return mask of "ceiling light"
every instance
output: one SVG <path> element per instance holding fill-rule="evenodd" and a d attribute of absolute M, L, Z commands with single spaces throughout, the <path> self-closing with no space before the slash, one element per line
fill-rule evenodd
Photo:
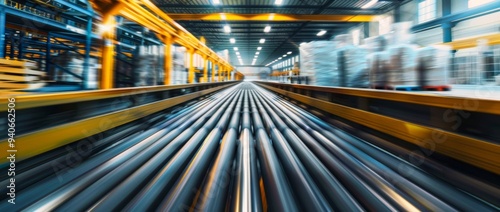
<path fill-rule="evenodd" d="M 226 20 L 226 16 L 225 13 L 220 13 L 220 16 L 222 20 Z"/>
<path fill-rule="evenodd" d="M 236 55 L 240 55 L 240 53 L 238 52 L 236 52 Z"/>
<path fill-rule="evenodd" d="M 231 27 L 229 25 L 225 25 L 224 28 L 224 32 L 226 33 L 230 33 L 231 31 Z"/>
<path fill-rule="evenodd" d="M 260 38 L 259 43 L 265 43 L 265 39 L 261 39 Z"/>
<path fill-rule="evenodd" d="M 261 50 L 263 48 L 261 47 L 257 47 L 257 50 Z"/>
<path fill-rule="evenodd" d="M 258 55 L 261 53 L 259 52 L 254 53 L 257 55 Z"/>
<path fill-rule="evenodd" d="M 282 58 L 283 57 L 279 57 L 278 60 L 281 60 Z"/>
<path fill-rule="evenodd" d="M 366 9 L 371 7 L 377 3 L 379 1 L 377 0 L 371 0 L 371 1 L 367 3 L 363 6 L 360 8 L 365 9 Z"/>
<path fill-rule="evenodd" d="M 288 56 L 286 55 L 286 54 L 282 56 L 284 57 Z"/>
<path fill-rule="evenodd" d="M 220 4 L 220 0 L 213 0 L 213 4 Z"/>
<path fill-rule="evenodd" d="M 254 58 L 257 58 L 258 56 L 259 55 L 255 55 Z"/>
<path fill-rule="evenodd" d="M 277 5 L 281 5 L 283 1 L 284 0 L 276 0 L 275 3 Z"/>
<path fill-rule="evenodd" d="M 238 47 L 236 47 L 232 48 L 236 51 L 238 51 Z"/>
<path fill-rule="evenodd" d="M 321 36 L 325 34 L 326 34 L 327 31 L 325 30 L 321 30 L 317 35 L 317 36 Z"/>
<path fill-rule="evenodd" d="M 233 38 L 230 38 L 230 43 L 235 43 L 237 41 Z"/>
<path fill-rule="evenodd" d="M 286 53 L 288 54 L 292 54 L 292 52 L 290 51 L 288 52 Z"/>
<path fill-rule="evenodd" d="M 264 28 L 264 32 L 268 33 L 269 31 L 270 33 L 271 27 L 269 26 L 267 26 Z"/>

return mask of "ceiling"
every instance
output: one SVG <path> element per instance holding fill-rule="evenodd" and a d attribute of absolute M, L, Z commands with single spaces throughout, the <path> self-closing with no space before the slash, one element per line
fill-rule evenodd
<path fill-rule="evenodd" d="M 298 51 L 298 45 L 303 42 L 307 42 L 315 40 L 329 40 L 332 36 L 344 33 L 350 28 L 357 26 L 361 22 L 334 22 L 305 20 L 287 21 L 262 21 L 204 20 L 175 20 L 194 35 L 198 37 L 204 36 L 208 46 L 215 51 L 228 49 L 230 53 L 230 62 L 236 66 L 240 65 L 233 48 L 237 46 L 244 65 L 251 65 L 258 47 L 262 47 L 255 64 L 257 66 L 263 66 L 269 63 L 290 51 L 295 55 Z M 224 13 L 247 14 L 263 14 L 270 13 L 292 15 L 370 15 L 381 14 L 386 12 L 402 2 L 402 0 L 380 0 L 373 6 L 368 9 L 361 9 L 366 4 L 371 0 L 283 0 L 281 5 L 275 5 L 275 0 L 220 0 L 220 4 L 213 4 L 213 0 L 152 0 L 155 4 L 167 14 L 209 14 Z M 224 25 L 228 25 L 232 28 L 230 33 L 224 32 Z M 320 30 L 327 30 L 326 34 L 322 36 L 316 36 Z M 263 31 L 266 26 L 270 26 L 271 30 L 268 34 Z M 233 44 L 229 42 L 230 38 L 234 38 L 237 42 Z M 258 43 L 261 38 L 265 38 L 265 44 Z"/>

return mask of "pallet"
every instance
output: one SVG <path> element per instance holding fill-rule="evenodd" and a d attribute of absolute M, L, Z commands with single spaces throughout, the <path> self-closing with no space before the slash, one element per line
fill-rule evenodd
<path fill-rule="evenodd" d="M 395 86 L 395 90 L 400 91 L 420 91 L 423 89 L 419 86 Z"/>
<path fill-rule="evenodd" d="M 442 85 L 440 86 L 423 86 L 422 89 L 424 91 L 451 91 L 451 86 L 446 85 Z"/>

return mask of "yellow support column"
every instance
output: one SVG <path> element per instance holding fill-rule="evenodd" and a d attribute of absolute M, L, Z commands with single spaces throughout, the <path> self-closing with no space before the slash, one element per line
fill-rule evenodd
<path fill-rule="evenodd" d="M 172 49 L 171 49 L 173 41 L 172 36 L 167 34 L 164 39 L 165 50 L 164 67 L 164 85 L 171 85 L 172 69 Z"/>
<path fill-rule="evenodd" d="M 195 51 L 194 49 L 190 49 L 188 50 L 189 54 L 189 61 L 188 78 L 188 84 L 190 84 L 194 83 L 195 78 L 194 55 Z"/>
<path fill-rule="evenodd" d="M 210 62 L 212 62 L 212 66 L 211 77 L 211 82 L 215 82 L 215 64 L 213 60 Z"/>
<path fill-rule="evenodd" d="M 115 31 L 115 27 L 116 23 L 115 16 L 111 15 L 103 15 L 103 36 L 102 57 L 102 67 L 100 75 L 100 89 L 109 89 L 113 88 L 114 76 L 114 49 Z"/>
<path fill-rule="evenodd" d="M 226 73 L 227 77 L 226 76 L 227 80 L 227 81 L 231 81 L 231 68 L 228 68 Z"/>
<path fill-rule="evenodd" d="M 208 60 L 206 56 L 202 59 L 204 59 L 204 69 L 203 76 L 204 82 L 208 82 Z"/>

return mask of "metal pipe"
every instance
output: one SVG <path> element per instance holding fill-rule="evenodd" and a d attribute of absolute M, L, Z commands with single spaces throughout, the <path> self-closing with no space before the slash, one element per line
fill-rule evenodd
<path fill-rule="evenodd" d="M 259 178 L 257 166 L 257 157 L 255 151 L 255 143 L 251 132 L 249 128 L 245 128 L 241 131 L 236 165 L 237 169 L 235 175 L 235 181 L 232 194 L 231 207 L 230 211 L 239 212 L 258 212 L 262 211 L 262 205 L 259 186 Z"/>

